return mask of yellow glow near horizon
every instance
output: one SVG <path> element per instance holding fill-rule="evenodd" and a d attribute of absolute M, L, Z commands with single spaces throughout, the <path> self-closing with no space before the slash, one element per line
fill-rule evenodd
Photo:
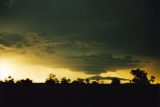
<path fill-rule="evenodd" d="M 8 76 L 9 76 L 10 73 L 11 75 L 10 69 L 9 71 L 10 66 L 8 62 L 9 61 L 4 60 L 0 60 L 0 79 L 3 80 Z"/>
<path fill-rule="evenodd" d="M 65 68 L 54 68 L 51 66 L 44 65 L 43 63 L 41 64 L 36 64 L 33 62 L 27 61 L 25 61 L 30 59 L 25 59 L 25 57 L 10 57 L 4 58 L 0 58 L 0 80 L 4 80 L 9 76 L 13 77 L 16 80 L 24 79 L 29 78 L 33 80 L 33 82 L 45 82 L 46 79 L 50 73 L 52 73 L 56 75 L 56 76 L 59 80 L 64 77 L 71 78 L 69 79 L 74 80 L 78 78 L 86 78 L 95 75 L 86 74 L 83 72 L 79 72 L 73 71 L 69 69 Z M 130 73 L 131 68 L 127 70 L 118 70 L 114 72 L 113 71 L 109 71 L 105 73 L 101 73 L 100 76 L 105 77 L 117 77 L 121 78 L 132 79 L 133 77 Z M 146 70 L 148 73 L 148 78 L 150 78 L 151 74 L 152 74 L 156 76 L 156 74 L 153 74 L 149 68 L 143 70 Z M 156 79 L 155 83 L 157 83 L 160 81 L 157 76 Z M 127 82 L 129 81 L 125 81 L 123 82 Z"/>
<path fill-rule="evenodd" d="M 76 80 L 74 79 L 82 77 L 84 78 L 88 77 L 87 74 L 80 72 L 74 72 L 68 69 L 62 68 L 56 68 L 48 67 L 44 65 L 31 64 L 27 63 L 20 62 L 16 61 L 10 60 L 3 58 L 4 59 L 0 59 L 0 80 L 4 80 L 9 76 L 13 77 L 15 80 L 26 79 L 24 78 L 29 78 L 33 80 L 33 82 L 45 82 L 46 79 L 50 73 L 52 73 L 56 75 L 56 76 L 59 80 L 64 77 L 70 78 L 72 80 Z"/>

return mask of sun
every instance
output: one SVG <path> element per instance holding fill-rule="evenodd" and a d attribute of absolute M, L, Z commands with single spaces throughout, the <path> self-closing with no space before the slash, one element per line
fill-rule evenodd
<path fill-rule="evenodd" d="M 9 61 L 3 59 L 1 60 L 0 61 L 0 80 L 3 80 L 9 76 L 11 72 L 10 69 L 10 65 Z"/>

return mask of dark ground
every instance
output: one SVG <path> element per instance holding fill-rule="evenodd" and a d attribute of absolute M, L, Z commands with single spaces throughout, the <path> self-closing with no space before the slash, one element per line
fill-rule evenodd
<path fill-rule="evenodd" d="M 31 85 L 26 86 L 14 85 L 0 85 L 0 107 L 160 107 L 160 85 L 143 86 L 127 85 L 114 86 L 108 85 L 92 85 L 78 86 L 68 85 L 64 86 L 60 85 L 56 86 L 48 86 L 44 84 L 33 84 Z"/>

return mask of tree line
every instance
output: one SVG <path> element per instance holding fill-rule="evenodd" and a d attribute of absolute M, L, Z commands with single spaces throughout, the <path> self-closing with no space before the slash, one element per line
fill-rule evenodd
<path fill-rule="evenodd" d="M 71 82 L 71 80 L 65 77 L 64 77 L 60 80 L 59 80 L 55 77 L 57 76 L 52 73 L 50 74 L 49 74 L 45 82 L 46 85 L 58 85 L 56 84 L 65 85 L 71 84 L 76 85 L 87 85 L 91 84 L 94 85 L 103 84 L 103 82 L 101 83 L 100 84 L 99 79 L 92 81 L 91 80 L 87 78 L 85 79 L 81 78 L 77 78 L 77 79 Z M 138 68 L 136 69 L 132 70 L 131 69 L 130 74 L 133 75 L 133 78 L 131 79 L 129 84 L 144 85 L 148 85 L 152 84 L 155 80 L 156 79 L 155 76 L 151 76 L 149 80 L 148 77 L 146 70 L 142 70 Z M 33 84 L 33 81 L 30 79 L 29 78 L 25 79 L 18 80 L 17 82 L 14 81 L 14 77 L 13 79 L 10 75 L 8 78 L 3 81 L 0 81 L 0 83 L 9 84 L 16 84 L 29 85 Z M 112 85 L 119 85 L 121 84 L 121 80 L 118 78 L 113 78 L 111 84 Z"/>

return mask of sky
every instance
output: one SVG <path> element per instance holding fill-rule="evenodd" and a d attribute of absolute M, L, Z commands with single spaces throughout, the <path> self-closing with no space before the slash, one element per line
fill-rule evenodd
<path fill-rule="evenodd" d="M 59 78 L 65 77 L 73 79 L 77 78 L 100 77 L 108 79 L 114 77 L 118 77 L 124 80 L 133 78 L 132 77 L 129 70 L 139 68 L 146 70 L 149 76 L 154 75 L 156 78 L 156 82 L 160 82 L 160 36 L 160 1 L 158 0 L 84 0 L 0 0 L 0 79 L 4 80 L 8 76 L 10 75 L 16 79 L 29 78 L 36 82 L 44 82 L 49 73 L 54 73 Z"/>

